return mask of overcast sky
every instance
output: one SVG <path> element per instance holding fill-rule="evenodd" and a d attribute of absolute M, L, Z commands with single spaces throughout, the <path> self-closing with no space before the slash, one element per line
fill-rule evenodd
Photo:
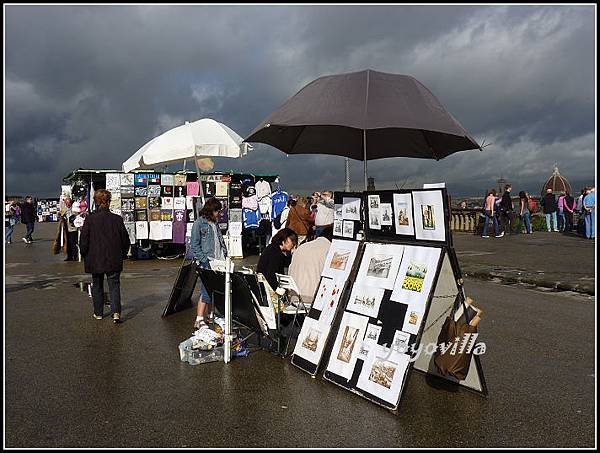
<path fill-rule="evenodd" d="M 172 127 L 208 116 L 228 125 L 243 137 L 307 83 L 324 75 L 371 69 L 413 76 L 427 87 L 478 142 L 492 143 L 483 151 L 463 151 L 440 161 L 400 158 L 369 161 L 369 174 L 375 177 L 377 188 L 415 187 L 425 182 L 446 181 L 451 193 L 478 195 L 502 176 L 514 184 L 517 191 L 523 188 L 537 193 L 557 161 L 561 173 L 577 186 L 595 181 L 595 6 L 159 6 L 5 6 L 4 54 L 5 58 L 5 189 L 7 194 L 58 196 L 62 177 L 78 167 L 116 169 L 144 143 Z M 282 186 L 293 192 L 344 188 L 344 158 L 334 156 L 288 155 L 268 146 L 259 144 L 252 153 L 241 159 L 217 159 L 215 169 L 281 174 Z M 351 187 L 359 191 L 363 185 L 361 161 L 351 161 Z"/>

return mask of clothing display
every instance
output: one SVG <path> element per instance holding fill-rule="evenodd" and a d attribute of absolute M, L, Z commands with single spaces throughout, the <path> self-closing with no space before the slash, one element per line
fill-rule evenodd
<path fill-rule="evenodd" d="M 199 183 L 197 182 L 187 182 L 186 186 L 187 192 L 187 196 L 198 196 L 199 194 Z"/>
<path fill-rule="evenodd" d="M 256 196 L 257 196 L 260 211 L 262 215 L 268 214 L 269 218 L 271 217 L 272 202 L 271 197 L 271 187 L 269 183 L 261 179 L 255 183 Z"/>
<path fill-rule="evenodd" d="M 252 196 L 248 197 L 243 196 L 242 199 L 242 208 L 243 208 L 251 210 L 259 210 L 258 197 L 255 195 Z"/>
<path fill-rule="evenodd" d="M 278 191 L 271 194 L 271 201 L 272 205 L 271 212 L 272 217 L 274 218 L 280 215 L 287 206 L 289 200 L 289 196 L 287 192 Z"/>
<path fill-rule="evenodd" d="M 244 228 L 250 229 L 254 228 L 258 228 L 261 219 L 260 214 L 258 210 L 246 209 L 242 209 L 242 215 Z"/>

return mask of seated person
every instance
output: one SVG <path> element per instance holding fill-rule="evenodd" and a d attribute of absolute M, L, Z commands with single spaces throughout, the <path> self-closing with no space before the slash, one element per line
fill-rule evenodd
<path fill-rule="evenodd" d="M 288 274 L 293 278 L 297 285 L 300 292 L 300 296 L 304 303 L 311 303 L 318 286 L 320 278 L 333 237 L 333 225 L 321 228 L 317 239 L 300 245 L 293 255 Z"/>
<path fill-rule="evenodd" d="M 257 265 L 256 272 L 262 274 L 273 290 L 278 289 L 277 273 L 282 274 L 289 265 L 291 260 L 291 252 L 296 246 L 298 242 L 298 236 L 294 231 L 288 228 L 282 228 L 271 240 L 271 242 L 262 252 Z"/>

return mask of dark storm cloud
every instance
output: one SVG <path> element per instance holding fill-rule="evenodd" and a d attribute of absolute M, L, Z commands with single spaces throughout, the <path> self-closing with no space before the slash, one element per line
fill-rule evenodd
<path fill-rule="evenodd" d="M 567 178 L 593 180 L 595 137 L 594 7 L 590 6 L 222 6 L 9 6 L 5 6 L 5 108 L 6 116 L 5 155 L 7 192 L 54 196 L 63 176 L 75 168 L 117 168 L 147 140 L 185 121 L 208 117 L 224 122 L 244 136 L 303 86 L 320 75 L 369 69 L 413 75 L 428 87 L 476 139 L 493 143 L 484 152 L 467 151 L 437 162 L 391 158 L 369 163 L 369 172 L 382 188 L 444 180 L 459 192 L 477 186 L 476 194 L 501 176 L 534 187 L 549 174 L 555 161 Z M 332 156 L 288 156 L 270 147 L 259 145 L 241 160 L 218 159 L 216 169 L 278 173 L 288 190 L 303 192 L 329 187 L 341 190 L 344 183 L 344 158 Z M 352 187 L 360 189 L 363 179 L 361 162 L 351 161 Z"/>

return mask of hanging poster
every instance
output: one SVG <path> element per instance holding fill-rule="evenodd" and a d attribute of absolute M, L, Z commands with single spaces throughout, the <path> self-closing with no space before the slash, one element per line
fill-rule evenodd
<path fill-rule="evenodd" d="M 173 186 L 174 184 L 174 175 L 170 174 L 162 174 L 161 177 L 161 185 L 168 186 Z"/>
<path fill-rule="evenodd" d="M 120 189 L 121 183 L 120 174 L 116 173 L 107 173 L 106 176 L 106 190 L 113 191 L 111 190 L 116 190 Z"/>
<path fill-rule="evenodd" d="M 342 210 L 342 219 L 347 220 L 360 221 L 360 207 L 361 199 L 352 197 L 343 197 Z"/>
<path fill-rule="evenodd" d="M 174 186 L 185 186 L 186 184 L 186 175 L 184 174 L 176 174 L 174 177 Z"/>
<path fill-rule="evenodd" d="M 147 186 L 148 176 L 146 173 L 137 173 L 135 174 L 134 175 L 134 185 L 137 186 Z"/>
<path fill-rule="evenodd" d="M 163 221 L 172 221 L 173 219 L 173 211 L 171 210 L 167 210 L 161 209 L 161 216 L 160 220 Z"/>
<path fill-rule="evenodd" d="M 392 204 L 390 203 L 381 203 L 380 205 L 381 225 L 384 226 L 391 226 L 393 223 L 393 217 Z"/>
<path fill-rule="evenodd" d="M 343 221 L 343 237 L 352 238 L 354 238 L 354 221 Z"/>
<path fill-rule="evenodd" d="M 177 210 L 181 210 L 186 209 L 186 198 L 184 197 L 175 197 L 174 200 L 173 204 L 173 208 Z"/>
<path fill-rule="evenodd" d="M 161 194 L 161 187 L 162 186 L 154 184 L 156 185 L 148 185 L 148 197 L 159 197 Z"/>
<path fill-rule="evenodd" d="M 376 287 L 354 284 L 351 295 L 347 305 L 346 309 L 372 318 L 377 318 L 385 290 L 385 289 Z"/>
<path fill-rule="evenodd" d="M 376 346 L 383 326 L 372 324 L 368 324 L 366 330 L 364 339 L 361 344 L 357 358 L 365 361 L 368 357 L 368 353 L 372 347 Z"/>
<path fill-rule="evenodd" d="M 323 333 L 316 319 L 305 317 L 302 328 L 295 346 L 293 354 L 303 358 L 312 363 L 319 363 L 321 357 L 323 353 L 324 347 L 328 337 L 329 329 Z"/>
<path fill-rule="evenodd" d="M 161 221 L 161 236 L 163 240 L 171 240 L 172 238 L 172 222 L 170 221 Z"/>
<path fill-rule="evenodd" d="M 159 220 L 155 221 L 150 220 L 149 224 L 150 226 L 149 235 L 149 239 L 152 240 L 162 240 L 162 223 L 159 218 Z"/>
<path fill-rule="evenodd" d="M 437 241 L 445 241 L 446 239 L 443 199 L 442 191 L 415 191 L 412 193 L 413 199 L 413 209 L 415 224 L 415 235 L 416 239 Z"/>
<path fill-rule="evenodd" d="M 388 349 L 380 345 L 375 345 L 370 350 L 363 366 L 357 382 L 357 387 L 391 404 L 395 404 L 398 402 L 404 378 L 405 373 L 409 365 L 410 355 L 398 353 Z"/>
<path fill-rule="evenodd" d="M 334 209 L 334 220 L 339 220 L 339 221 L 343 220 L 343 204 L 335 204 Z"/>
<path fill-rule="evenodd" d="M 347 312 L 344 312 L 343 316 L 327 367 L 327 371 L 329 371 L 348 380 L 351 378 L 366 329 L 369 318 Z"/>
<path fill-rule="evenodd" d="M 161 208 L 164 209 L 174 209 L 174 202 L 173 197 L 162 197 L 161 204 Z"/>
<path fill-rule="evenodd" d="M 226 182 L 225 182 L 220 181 L 216 182 L 216 196 L 219 197 L 227 197 L 228 195 L 228 183 Z"/>
<path fill-rule="evenodd" d="M 123 199 L 122 197 L 121 202 L 121 207 L 122 211 L 133 211 L 135 208 L 135 204 L 134 199 L 128 198 Z"/>
<path fill-rule="evenodd" d="M 189 194 L 186 188 L 186 186 L 178 186 L 174 187 L 174 197 L 185 197 L 188 195 L 192 195 L 194 194 Z"/>
<path fill-rule="evenodd" d="M 161 219 L 161 213 L 160 209 L 156 209 L 152 210 L 149 210 L 149 220 L 152 221 L 160 221 Z"/>
<path fill-rule="evenodd" d="M 135 222 L 135 220 L 134 211 L 123 211 L 122 209 L 121 214 L 125 223 L 130 222 Z"/>
<path fill-rule="evenodd" d="M 121 212 L 121 199 L 120 194 L 115 195 L 114 193 L 111 198 L 109 207 L 110 211 L 114 212 L 117 211 Z"/>
<path fill-rule="evenodd" d="M 147 186 L 136 186 L 134 192 L 135 196 L 138 197 L 146 197 L 148 193 L 148 191 Z"/>
<path fill-rule="evenodd" d="M 172 186 L 161 185 L 161 197 L 173 197 L 174 191 L 173 192 L 174 187 L 171 185 Z"/>
<path fill-rule="evenodd" d="M 149 196 L 147 199 L 147 208 L 151 210 L 158 209 L 160 209 L 160 197 L 158 196 Z"/>
<path fill-rule="evenodd" d="M 149 238 L 148 222 L 144 221 L 136 221 L 135 224 L 136 238 L 139 240 L 145 240 Z"/>
<path fill-rule="evenodd" d="M 132 186 L 121 186 L 121 197 L 124 198 L 133 198 L 134 196 L 134 187 Z"/>
<path fill-rule="evenodd" d="M 148 185 L 160 185 L 160 174 L 156 173 L 150 173 L 147 175 Z"/>
<path fill-rule="evenodd" d="M 129 173 L 122 173 L 124 174 L 120 174 L 120 185 L 123 186 L 134 186 L 134 175 Z"/>
<path fill-rule="evenodd" d="M 395 244 L 381 244 L 367 243 L 359 271 L 355 282 L 360 285 L 377 287 L 379 288 L 392 289 L 394 286 L 402 258 L 404 246 Z"/>
<path fill-rule="evenodd" d="M 394 214 L 395 228 L 396 234 L 403 235 L 413 235 L 414 233 L 413 213 L 412 204 L 412 197 L 410 193 L 404 194 L 393 194 Z"/>
<path fill-rule="evenodd" d="M 336 236 L 342 236 L 343 234 L 343 220 L 336 220 L 338 219 L 334 220 L 334 224 L 333 235 Z"/>
<path fill-rule="evenodd" d="M 424 312 L 425 306 L 436 272 L 441 251 L 441 248 L 416 246 L 405 246 L 404 254 L 393 291 L 391 295 L 391 300 L 409 305 L 409 310 L 414 310 L 421 313 Z"/>
<path fill-rule="evenodd" d="M 358 242 L 344 240 L 334 239 L 331 244 L 325 263 L 322 275 L 339 280 L 346 280 L 351 271 L 354 260 L 355 260 L 359 244 Z"/>
<path fill-rule="evenodd" d="M 125 227 L 128 233 L 130 244 L 134 244 L 136 240 L 136 226 L 134 222 L 124 222 Z"/>
<path fill-rule="evenodd" d="M 144 208 L 144 210 L 136 210 L 135 213 L 135 221 L 148 221 L 147 212 Z"/>

